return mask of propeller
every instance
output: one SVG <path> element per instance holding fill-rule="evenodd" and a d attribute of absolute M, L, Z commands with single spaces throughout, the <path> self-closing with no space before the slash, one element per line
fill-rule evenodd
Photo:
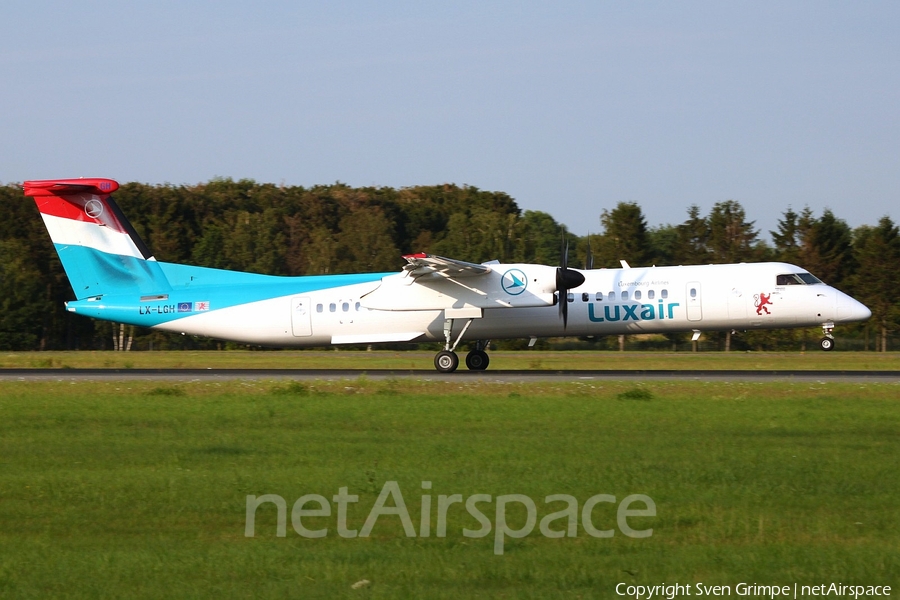
<path fill-rule="evenodd" d="M 568 241 L 564 238 L 562 243 L 561 264 L 556 273 L 556 283 L 559 301 L 559 314 L 563 321 L 564 329 L 567 325 L 568 311 L 568 291 L 573 288 L 577 288 L 584 283 L 585 279 L 584 275 L 577 271 L 568 268 Z"/>
<path fill-rule="evenodd" d="M 589 270 L 593 269 L 593 258 L 591 249 L 590 238 L 590 234 L 588 234 L 587 239 L 587 246 L 585 262 L 585 270 Z"/>

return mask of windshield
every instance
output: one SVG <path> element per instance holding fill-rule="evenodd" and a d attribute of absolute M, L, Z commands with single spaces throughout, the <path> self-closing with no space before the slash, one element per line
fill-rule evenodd
<path fill-rule="evenodd" d="M 800 277 L 805 284 L 819 284 L 824 283 L 813 275 L 807 272 L 797 274 L 797 276 Z"/>
<path fill-rule="evenodd" d="M 797 273 L 781 274 L 776 277 L 776 286 L 799 285 L 820 284 L 823 282 L 808 272 L 803 272 L 801 273 Z"/>

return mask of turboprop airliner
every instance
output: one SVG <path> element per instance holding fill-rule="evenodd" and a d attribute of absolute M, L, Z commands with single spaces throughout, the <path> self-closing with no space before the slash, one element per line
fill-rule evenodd
<path fill-rule="evenodd" d="M 822 326 L 821 349 L 833 350 L 835 324 L 867 320 L 872 314 L 864 305 L 797 266 L 774 262 L 666 267 L 631 267 L 623 261 L 622 268 L 581 270 L 568 267 L 564 252 L 563 265 L 472 263 L 422 253 L 403 256 L 406 263 L 399 272 L 287 277 L 198 267 L 157 261 L 110 195 L 118 189 L 117 181 L 102 178 L 25 181 L 24 193 L 35 200 L 76 296 L 65 305 L 70 313 L 159 330 L 275 347 L 303 347 L 394 342 L 444 342 L 433 363 L 439 372 L 454 372 L 460 364 L 456 349 L 462 341 L 475 342 L 464 363 L 471 370 L 487 369 L 489 343 L 494 339 L 579 336 L 679 332 L 692 332 L 695 340 L 705 331 L 766 329 Z"/>

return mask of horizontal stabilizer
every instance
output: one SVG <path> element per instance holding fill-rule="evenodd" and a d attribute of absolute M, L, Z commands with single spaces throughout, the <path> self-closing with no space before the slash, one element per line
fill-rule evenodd
<path fill-rule="evenodd" d="M 80 179 L 50 180 L 25 181 L 24 186 L 24 195 L 32 197 L 73 194 L 85 192 L 99 195 L 110 194 L 117 190 L 119 186 L 115 180 L 100 178 Z"/>

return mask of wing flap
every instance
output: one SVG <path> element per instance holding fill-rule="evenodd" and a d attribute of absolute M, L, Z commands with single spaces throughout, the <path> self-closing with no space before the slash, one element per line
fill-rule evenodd
<path fill-rule="evenodd" d="M 487 265 L 471 263 L 424 253 L 418 253 L 402 256 L 409 263 L 403 268 L 411 277 L 416 278 L 427 275 L 436 275 L 448 278 L 470 277 L 489 274 L 493 270 Z"/>

